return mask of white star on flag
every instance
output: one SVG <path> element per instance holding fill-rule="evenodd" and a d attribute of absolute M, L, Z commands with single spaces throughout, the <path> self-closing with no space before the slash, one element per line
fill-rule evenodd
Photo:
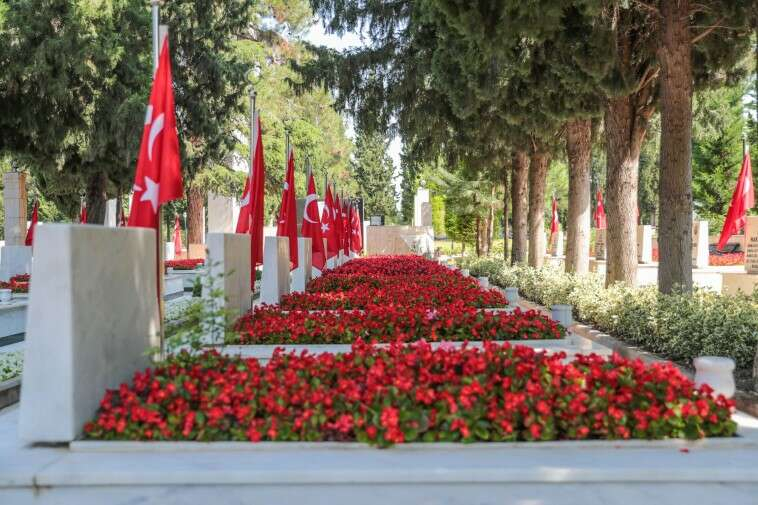
<path fill-rule="evenodd" d="M 243 197 L 240 203 L 240 206 L 243 207 L 247 206 L 250 202 L 250 191 L 248 191 Z"/>
<path fill-rule="evenodd" d="M 322 223 L 321 227 L 322 233 L 327 233 L 329 229 L 329 227 L 327 223 Z"/>
<path fill-rule="evenodd" d="M 157 213 L 158 206 L 159 190 L 160 184 L 155 182 L 149 177 L 145 176 L 144 180 L 146 187 L 140 198 L 140 202 L 148 201 L 150 202 L 154 212 Z"/>

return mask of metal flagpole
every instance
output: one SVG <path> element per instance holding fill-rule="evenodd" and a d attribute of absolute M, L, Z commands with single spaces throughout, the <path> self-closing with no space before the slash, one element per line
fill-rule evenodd
<path fill-rule="evenodd" d="M 159 327 L 159 333 L 160 357 L 165 357 L 165 307 L 163 297 L 165 291 L 164 266 L 164 237 L 163 208 L 159 205 L 158 212 L 158 227 L 156 231 L 157 263 L 158 287 Z M 159 62 L 160 50 L 161 32 L 167 32 L 167 27 L 159 25 L 160 18 L 159 13 L 161 0 L 151 0 L 152 29 L 153 47 L 153 63 L 154 77 L 157 70 Z"/>

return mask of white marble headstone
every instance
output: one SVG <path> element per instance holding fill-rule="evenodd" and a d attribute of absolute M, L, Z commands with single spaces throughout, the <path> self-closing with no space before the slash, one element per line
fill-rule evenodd
<path fill-rule="evenodd" d="M 638 225 L 637 230 L 637 247 L 638 263 L 644 264 L 648 264 L 653 262 L 652 248 L 653 230 L 651 225 Z"/>
<path fill-rule="evenodd" d="M 312 239 L 308 237 L 298 237 L 298 267 L 292 271 L 292 292 L 304 292 L 308 284 L 312 278 Z"/>
<path fill-rule="evenodd" d="M 704 268 L 708 266 L 709 262 L 709 246 L 708 242 L 709 236 L 709 230 L 708 221 L 703 220 L 693 221 L 692 236 L 692 260 L 693 268 Z"/>
<path fill-rule="evenodd" d="M 290 274 L 289 241 L 289 237 L 268 236 L 264 238 L 264 259 L 261 282 L 261 290 L 260 299 L 261 303 L 272 304 L 278 304 L 282 296 L 290 293 Z"/>
<path fill-rule="evenodd" d="M 84 423 L 93 417 L 106 390 L 130 379 L 136 371 L 146 368 L 150 362 L 146 353 L 150 345 L 157 345 L 159 327 L 155 262 L 145 258 L 155 258 L 156 230 L 144 228 L 108 228 L 99 226 L 63 224 L 46 224 L 35 231 L 36 255 L 32 271 L 33 286 L 28 303 L 19 425 L 19 437 L 26 442 L 70 442 L 81 434 Z"/>

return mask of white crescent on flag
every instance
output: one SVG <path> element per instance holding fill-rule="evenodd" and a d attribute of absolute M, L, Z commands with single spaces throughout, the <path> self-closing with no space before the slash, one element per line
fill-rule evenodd
<path fill-rule="evenodd" d="M 304 206 L 303 218 L 310 223 L 316 223 L 316 221 L 310 218 L 308 211 L 310 203 L 317 201 L 317 195 L 313 194 L 306 195 Z"/>
<path fill-rule="evenodd" d="M 152 155 L 153 147 L 155 140 L 163 129 L 165 116 L 162 112 L 152 123 L 151 128 L 149 133 L 148 146 L 148 150 L 147 152 L 149 161 L 152 161 Z"/>

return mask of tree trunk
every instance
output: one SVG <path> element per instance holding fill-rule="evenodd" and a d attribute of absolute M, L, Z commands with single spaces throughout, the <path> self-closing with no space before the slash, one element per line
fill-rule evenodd
<path fill-rule="evenodd" d="M 509 246 L 508 245 L 508 230 L 509 232 L 508 218 L 509 184 L 509 176 L 508 178 L 509 171 L 507 167 L 503 171 L 503 186 L 504 190 L 503 195 L 503 235 L 504 239 L 503 252 L 503 258 L 504 262 L 508 261 Z"/>
<path fill-rule="evenodd" d="M 550 159 L 548 154 L 543 152 L 534 152 L 531 157 L 529 171 L 529 200 L 528 223 L 528 236 L 529 240 L 528 251 L 528 264 L 533 267 L 540 267 L 544 264 L 545 248 L 545 238 L 544 221 L 546 180 Z"/>
<path fill-rule="evenodd" d="M 657 52 L 661 67 L 660 85 L 661 101 L 661 136 L 660 151 L 658 244 L 659 252 L 658 286 L 661 293 L 669 293 L 677 286 L 689 292 L 692 288 L 692 173 L 691 164 L 692 110 L 692 93 L 693 83 L 691 55 L 692 48 L 689 29 L 689 0 L 662 0 L 660 4 L 662 20 L 661 40 Z"/>
<path fill-rule="evenodd" d="M 606 107 L 605 118 L 606 152 L 607 161 L 606 198 L 607 227 L 606 232 L 606 253 L 607 259 L 606 286 L 621 281 L 632 287 L 636 282 L 637 260 L 636 228 L 639 156 L 647 125 L 645 118 L 639 116 L 636 111 L 636 101 L 633 94 L 608 100 Z"/>
<path fill-rule="evenodd" d="M 476 231 L 475 248 L 475 253 L 477 257 L 481 257 L 481 230 L 482 232 L 481 223 L 481 217 L 477 215 L 475 222 Z"/>
<path fill-rule="evenodd" d="M 487 256 L 491 253 L 494 239 L 495 221 L 496 212 L 495 211 L 495 204 L 496 188 L 494 184 L 491 190 L 491 198 L 489 208 L 488 222 L 487 235 Z"/>
<path fill-rule="evenodd" d="M 107 197 L 107 177 L 104 171 L 98 171 L 91 174 L 87 182 L 86 195 L 87 219 L 87 224 L 104 224 L 105 212 Z"/>
<path fill-rule="evenodd" d="M 203 240 L 204 222 L 204 196 L 202 190 L 198 187 L 192 184 L 189 189 L 187 198 L 188 202 L 187 215 L 187 240 L 189 244 L 201 244 Z"/>
<path fill-rule="evenodd" d="M 592 119 L 581 119 L 571 121 L 567 124 L 566 143 L 566 151 L 569 164 L 569 192 L 566 255 L 565 272 L 587 273 L 589 269 L 590 228 L 591 222 L 590 172 L 592 125 Z"/>
<path fill-rule="evenodd" d="M 524 265 L 527 261 L 527 253 L 528 227 L 527 223 L 528 207 L 528 189 L 529 157 L 525 151 L 517 151 L 514 156 L 513 163 L 513 171 L 511 188 L 513 241 L 512 241 L 511 264 L 519 263 Z"/>

